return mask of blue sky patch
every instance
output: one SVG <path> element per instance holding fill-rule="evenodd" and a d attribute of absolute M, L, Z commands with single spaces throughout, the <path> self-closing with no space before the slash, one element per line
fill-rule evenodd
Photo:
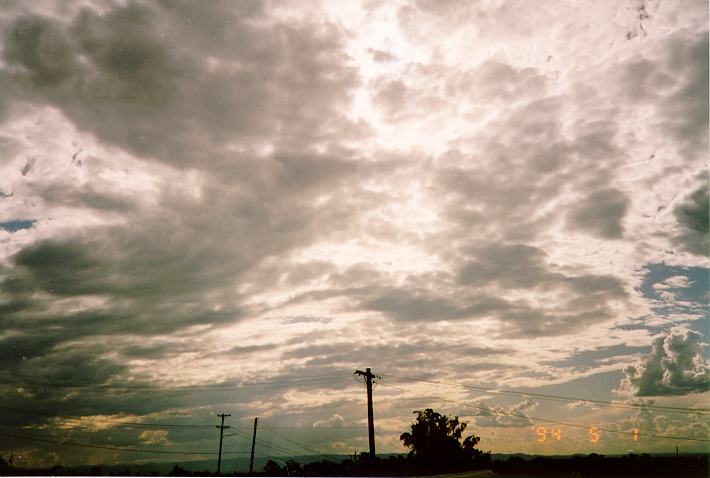
<path fill-rule="evenodd" d="M 652 300 L 656 304 L 653 308 L 656 314 L 663 316 L 675 313 L 686 313 L 701 312 L 706 318 L 708 314 L 709 280 L 710 269 L 700 267 L 691 267 L 669 266 L 662 263 L 647 265 L 644 279 L 639 289 L 645 298 Z"/>
<path fill-rule="evenodd" d="M 629 346 L 621 344 L 611 346 L 576 352 L 562 360 L 545 362 L 551 365 L 558 367 L 573 367 L 578 370 L 582 370 L 592 368 L 601 360 L 611 357 L 626 356 L 638 353 L 648 353 L 652 350 L 650 346 Z"/>
<path fill-rule="evenodd" d="M 36 220 L 27 220 L 21 219 L 23 220 L 15 220 L 3 222 L 0 222 L 0 228 L 12 233 L 25 229 L 29 229 L 35 224 Z"/>

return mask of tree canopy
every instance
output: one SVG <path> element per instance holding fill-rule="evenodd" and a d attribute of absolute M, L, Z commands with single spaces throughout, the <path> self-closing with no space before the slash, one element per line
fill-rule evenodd
<path fill-rule="evenodd" d="M 411 450 L 410 455 L 424 467 L 442 470 L 469 469 L 480 465 L 489 458 L 489 454 L 484 454 L 476 448 L 481 438 L 474 435 L 470 435 L 464 438 L 463 434 L 469 424 L 455 416 L 442 415 L 429 408 L 426 409 L 412 412 L 417 415 L 416 420 L 411 426 L 411 431 L 403 433 L 399 438 Z"/>

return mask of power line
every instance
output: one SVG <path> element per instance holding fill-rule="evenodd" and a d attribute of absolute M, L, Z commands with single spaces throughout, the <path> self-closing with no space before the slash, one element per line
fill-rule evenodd
<path fill-rule="evenodd" d="M 116 451 L 144 453 L 169 454 L 190 455 L 217 455 L 217 452 L 185 451 L 157 450 L 138 448 L 119 447 L 113 446 L 89 444 L 52 440 L 25 436 L 12 433 L 2 433 L 6 436 L 32 441 L 55 444 L 58 445 L 102 449 Z M 230 452 L 230 454 L 239 454 L 245 452 Z"/>
<path fill-rule="evenodd" d="M 274 443 L 270 440 L 267 440 L 257 436 L 256 442 L 261 445 L 266 447 L 269 449 L 276 449 L 276 451 L 280 451 L 281 453 L 285 453 L 289 455 L 297 456 L 303 453 L 297 450 L 291 449 L 287 447 Z"/>
<path fill-rule="evenodd" d="M 275 448 L 280 449 L 280 451 L 288 454 L 297 455 L 301 453 L 301 452 L 286 448 L 287 447 L 281 446 L 276 444 L 271 441 L 259 436 L 256 438 L 256 442 L 260 444 L 269 448 Z M 242 434 L 240 431 L 226 436 L 237 436 L 248 439 L 248 435 Z"/>
<path fill-rule="evenodd" d="M 138 422 L 117 421 L 114 419 L 108 419 L 103 422 L 108 425 L 120 427 L 153 428 L 188 428 L 211 429 L 215 425 L 187 424 L 146 423 Z M 0 409 L 8 410 L 18 413 L 30 415 L 38 415 L 55 418 L 59 415 L 53 413 L 33 411 L 0 405 Z M 79 420 L 83 418 L 82 416 L 63 416 L 62 418 Z M 72 425 L 72 427 L 82 427 L 84 426 L 91 427 L 87 425 Z"/>
<path fill-rule="evenodd" d="M 318 451 L 314 449 L 290 439 L 283 436 L 278 437 L 290 443 L 303 449 L 311 452 L 321 456 L 328 456 L 328 455 Z"/>
<path fill-rule="evenodd" d="M 207 424 L 183 424 L 161 423 L 121 421 L 114 419 L 105 419 L 100 423 L 114 427 L 137 428 L 180 428 L 203 429 L 212 429 L 215 425 Z M 297 425 L 260 425 L 260 429 L 276 430 L 283 429 L 291 429 L 303 431 L 316 431 L 320 429 L 362 429 L 367 428 L 367 425 L 324 425 L 316 427 L 309 427 Z M 18 413 L 29 415 L 38 415 L 55 418 L 60 416 L 55 413 L 33 411 L 19 408 L 0 405 L 0 409 L 8 410 Z M 90 426 L 91 421 L 87 421 L 88 424 L 70 424 L 71 428 L 96 428 L 96 426 Z M 61 418 L 72 420 L 81 420 L 85 417 L 77 415 L 61 416 Z M 232 427 L 233 430 L 251 430 L 251 427 Z"/>
<path fill-rule="evenodd" d="M 111 424 L 115 426 L 126 427 L 149 428 L 185 428 L 208 429 L 213 428 L 213 425 L 182 424 L 175 424 L 153 423 L 127 422 L 112 422 Z"/>
<path fill-rule="evenodd" d="M 315 431 L 322 429 L 360 429 L 367 428 L 367 425 L 326 425 L 315 427 L 305 427 L 293 425 L 275 426 L 261 426 L 260 424 L 260 429 L 298 429 L 304 431 L 308 430 Z M 245 427 L 234 427 L 240 429 L 248 429 Z"/>
<path fill-rule="evenodd" d="M 81 420 L 81 423 L 58 423 L 51 421 L 48 425 L 54 425 L 59 428 L 65 426 L 69 428 L 101 429 L 100 427 L 105 425 L 107 429 L 116 427 L 119 428 L 144 428 L 151 429 L 156 428 L 193 429 L 197 430 L 202 429 L 211 429 L 215 426 L 211 424 L 186 424 L 141 422 L 125 421 L 113 419 L 103 419 L 100 424 L 92 425 L 90 420 L 83 420 L 83 416 L 64 416 L 63 418 L 70 420 Z M 362 429 L 367 428 L 367 425 L 325 425 L 317 427 L 308 427 L 293 425 L 260 425 L 260 429 L 273 430 L 298 430 L 302 432 L 316 432 L 320 429 L 337 430 Z M 0 409 L 8 410 L 18 413 L 29 415 L 39 415 L 54 418 L 59 416 L 53 413 L 33 411 L 0 405 Z M 251 430 L 251 427 L 232 427 L 232 430 Z"/>
<path fill-rule="evenodd" d="M 336 456 L 332 454 L 323 453 L 313 448 L 309 445 L 306 445 L 300 442 L 286 437 L 282 435 L 277 435 L 277 437 L 291 444 L 310 452 L 320 456 L 326 457 L 331 456 Z"/>
<path fill-rule="evenodd" d="M 0 382 L 0 385 L 19 387 L 72 388 L 80 389 L 111 390 L 130 390 L 134 391 L 147 390 L 159 390 L 165 392 L 221 391 L 227 391 L 240 389 L 245 387 L 275 385 L 284 385 L 296 383 L 305 383 L 305 385 L 310 385 L 322 381 L 327 381 L 331 382 L 335 379 L 339 378 L 345 380 L 342 374 L 328 374 L 326 375 L 319 375 L 268 380 L 256 382 L 226 382 L 209 385 L 192 385 L 170 386 L 135 384 L 84 384 L 76 382 L 53 382 L 45 381 L 41 382 L 29 380 L 21 377 L 23 383 Z"/>
<path fill-rule="evenodd" d="M 492 408 L 469 404 L 431 395 L 415 394 L 418 396 L 425 398 L 433 399 L 456 404 L 464 407 L 477 409 L 499 414 L 522 418 L 532 421 L 536 421 L 556 424 L 571 427 L 586 429 L 594 428 L 600 431 L 629 435 L 640 436 L 652 438 L 671 439 L 689 441 L 710 442 L 710 439 L 687 437 L 669 436 L 637 432 L 630 432 L 599 427 L 593 427 L 550 419 L 546 419 Z M 381 385 L 391 388 L 395 388 L 404 392 L 409 392 L 403 388 L 381 383 Z"/>
<path fill-rule="evenodd" d="M 703 415 L 707 415 L 710 409 L 702 408 L 690 408 L 659 405 L 652 405 L 628 403 L 620 403 L 596 399 L 591 399 L 579 398 L 529 392 L 525 392 L 479 387 L 453 382 L 434 381 L 425 379 L 399 376 L 386 374 L 382 374 L 383 377 L 397 379 L 405 381 L 427 383 L 439 385 L 454 385 L 473 390 L 489 393 L 494 393 L 536 398 L 550 400 L 574 402 L 586 402 L 601 405 L 620 408 L 647 409 L 655 411 L 674 413 L 682 413 Z"/>
<path fill-rule="evenodd" d="M 316 427 L 290 426 L 263 426 L 259 425 L 259 430 L 297 430 L 300 432 L 316 432 L 323 429 L 332 430 L 336 430 L 340 429 L 347 430 L 357 429 L 359 430 L 368 428 L 367 425 L 325 425 Z M 232 427 L 233 430 L 251 430 L 251 427 Z"/>
<path fill-rule="evenodd" d="M 302 454 L 301 450 L 295 450 L 287 445 L 282 445 L 274 443 L 274 441 L 265 439 L 261 437 L 257 437 L 256 442 L 268 447 L 277 448 L 284 452 L 296 455 Z M 292 439 L 290 439 L 282 435 L 278 435 L 274 438 L 283 440 L 297 447 L 323 457 L 337 456 L 333 454 L 325 454 L 309 446 Z M 224 436 L 234 436 L 236 435 L 245 438 L 249 438 L 240 432 Z"/>

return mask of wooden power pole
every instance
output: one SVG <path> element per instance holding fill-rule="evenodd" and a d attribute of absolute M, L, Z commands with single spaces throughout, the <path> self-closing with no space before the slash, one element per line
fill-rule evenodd
<path fill-rule="evenodd" d="M 364 376 L 366 380 L 368 409 L 368 427 L 370 460 L 374 460 L 375 456 L 374 418 L 372 396 L 372 381 L 375 376 L 372 373 L 370 368 L 366 368 L 365 372 L 358 370 L 354 374 Z"/>
<path fill-rule="evenodd" d="M 254 455 L 255 447 L 256 433 L 257 431 L 258 417 L 255 417 L 254 421 L 253 434 L 252 444 L 251 448 L 250 459 L 249 474 L 251 475 L 253 472 Z"/>
<path fill-rule="evenodd" d="M 220 474 L 221 470 L 221 458 L 222 452 L 223 432 L 225 428 L 230 428 L 230 426 L 225 426 L 224 423 L 225 418 L 231 416 L 231 414 L 219 414 L 216 416 L 221 418 L 221 425 L 218 425 L 215 427 L 220 429 L 220 435 L 219 450 L 218 457 L 217 474 Z"/>

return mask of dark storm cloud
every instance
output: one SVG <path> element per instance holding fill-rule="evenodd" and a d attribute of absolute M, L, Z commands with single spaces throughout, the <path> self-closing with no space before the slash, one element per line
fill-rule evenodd
<path fill-rule="evenodd" d="M 35 343 L 34 349 L 45 346 L 42 354 L 33 354 L 0 371 L 0 397 L 5 425 L 49 425 L 50 432 L 62 432 L 54 428 L 59 424 L 54 420 L 72 417 L 90 417 L 96 415 L 119 415 L 111 421 L 121 421 L 121 416 L 167 413 L 175 416 L 168 420 L 172 423 L 196 422 L 212 423 L 215 410 L 226 407 L 235 412 L 235 419 L 255 413 L 290 413 L 296 415 L 308 412 L 306 404 L 297 411 L 290 409 L 288 392 L 335 391 L 353 383 L 352 370 L 328 364 L 310 366 L 304 379 L 304 368 L 293 368 L 288 363 L 268 377 L 261 376 L 247 380 L 234 378 L 224 382 L 212 382 L 200 386 L 176 387 L 155 385 L 149 376 L 130 376 L 127 365 L 101 355 L 107 351 L 98 346 L 72 344 L 67 346 Z M 165 355 L 152 355 L 147 347 L 136 346 L 132 351 L 137 353 L 133 358 L 158 358 L 167 359 Z M 176 347 L 173 354 L 192 353 Z M 27 405 L 29 399 L 33 402 L 32 408 Z"/>
<path fill-rule="evenodd" d="M 120 371 L 125 370 L 125 366 L 118 364 L 111 360 L 102 358 L 96 356 L 97 349 L 54 349 L 50 353 L 25 359 L 18 369 L 26 376 L 31 377 L 30 381 L 45 382 L 50 384 L 63 383 L 95 384 L 104 382 Z"/>
<path fill-rule="evenodd" d="M 2 295 L 0 323 L 7 335 L 2 339 L 0 358 L 8 383 L 20 384 L 29 377 L 64 377 L 73 368 L 87 371 L 87 377 L 74 372 L 73 379 L 80 384 L 122 383 L 131 376 L 122 361 L 134 359 L 169 359 L 187 351 L 184 346 L 172 348 L 165 345 L 123 347 L 118 344 L 101 349 L 82 347 L 94 337 L 117 336 L 163 336 L 194 325 L 216 326 L 233 323 L 245 314 L 231 285 L 268 255 L 282 253 L 322 232 L 323 226 L 316 218 L 332 223 L 327 215 L 303 206 L 297 191 L 310 189 L 311 176 L 306 174 L 303 180 L 292 183 L 293 192 L 267 215 L 255 216 L 247 201 L 262 201 L 257 195 L 253 200 L 238 191 L 231 193 L 218 188 L 205 191 L 204 203 L 191 204 L 189 199 L 171 196 L 165 207 L 152 215 L 134 220 L 130 227 L 98 227 L 81 234 L 31 243 L 17 252 L 0 274 Z M 156 389 L 147 401 L 144 395 L 128 391 L 116 398 L 97 394 L 63 402 L 64 390 L 54 390 L 40 397 L 45 411 L 58 416 L 115 413 L 152 413 L 171 407 L 203 406 L 228 399 L 208 392 L 193 398 Z M 100 305 L 77 311 L 61 301 L 91 301 L 94 296 L 100 299 Z M 24 398 L 6 390 L 6 405 L 22 405 Z M 76 361 L 62 369 L 45 367 L 47 359 L 55 363 L 70 363 L 73 356 Z M 219 235 L 194 234 L 208 226 L 223 230 Z M 238 252 L 232 243 L 223 241 L 225 237 L 240 237 Z M 102 357 L 111 351 L 120 354 L 116 360 Z M 223 302 L 224 306 L 219 312 L 212 309 L 214 302 Z M 246 351 L 235 348 L 233 352 L 242 357 Z M 72 350 L 83 350 L 82 355 L 72 355 Z M 265 217 L 272 217 L 267 225 L 260 221 Z M 103 368 L 94 372 L 92 362 Z M 273 187 L 278 190 L 278 180 L 273 180 Z M 44 367 L 44 373 L 38 374 L 37 367 Z M 233 214 L 235 204 L 241 213 Z M 341 220 L 348 215 L 338 211 Z"/>
<path fill-rule="evenodd" d="M 204 186 L 198 199 L 166 187 L 156 208 L 134 217 L 129 226 L 96 226 L 57 238 L 29 243 L 11 257 L 8 265 L 0 271 L 0 289 L 2 293 L 0 324 L 5 333 L 0 355 L 5 383 L 22 386 L 30 377 L 41 377 L 51 382 L 54 375 L 63 378 L 72 367 L 88 372 L 72 376 L 76 383 L 85 386 L 76 397 L 71 389 L 49 388 L 36 397 L 46 415 L 67 416 L 119 413 L 146 414 L 172 408 L 210 406 L 234 401 L 232 392 L 202 391 L 192 394 L 157 388 L 145 391 L 118 388 L 100 395 L 91 386 L 152 383 L 153 377 L 143 377 L 125 366 L 128 360 L 172 360 L 197 351 L 202 358 L 210 355 L 181 344 L 155 343 L 151 338 L 174 334 L 193 325 L 219 326 L 236 322 L 246 315 L 234 284 L 254 280 L 252 272 L 268 256 L 285 254 L 315 237 L 341 233 L 349 215 L 347 201 L 324 210 L 310 206 L 311 199 L 326 187 L 331 191 L 355 170 L 350 163 L 338 160 L 285 154 L 263 159 L 260 164 L 245 162 L 250 184 L 234 188 L 232 184 L 214 182 Z M 251 400 L 282 399 L 282 394 L 296 384 L 300 371 L 289 372 L 284 381 L 267 392 L 258 389 L 240 394 L 246 404 Z M 327 263 L 319 262 L 294 269 L 291 279 L 296 283 L 332 269 Z M 26 397 L 14 387 L 4 390 L 5 404 L 21 408 Z M 45 423 L 47 418 L 17 413 L 12 419 L 21 423 Z M 262 351 L 264 347 L 234 347 L 230 352 L 239 357 Z M 109 336 L 116 337 L 103 348 L 87 347 L 86 343 Z M 70 364 L 62 369 L 46 367 L 46 373 L 36 373 L 48 361 Z M 330 385 L 314 382 L 309 388 L 321 389 Z M 224 304 L 219 311 L 213 309 L 215 302 Z M 137 344 L 124 346 L 132 336 Z M 85 300 L 89 305 L 75 310 Z M 140 344 L 142 337 L 151 344 Z"/>
<path fill-rule="evenodd" d="M 643 358 L 638 364 L 627 367 L 624 371 L 625 375 L 621 385 L 622 389 L 634 391 L 637 396 L 652 396 L 685 395 L 691 393 L 700 393 L 710 390 L 710 365 L 705 351 L 707 344 L 703 342 L 701 334 L 688 330 L 676 330 L 654 340 L 652 345 L 653 349 L 651 353 Z"/>
<path fill-rule="evenodd" d="M 709 231 L 710 213 L 710 203 L 708 186 L 706 184 L 694 192 L 679 205 L 674 208 L 673 212 L 680 229 L 680 233 L 673 238 L 673 241 L 686 251 L 697 255 L 706 256 L 710 255 L 710 235 Z"/>
<path fill-rule="evenodd" d="M 163 4 L 130 3 L 100 14 L 88 8 L 83 8 L 67 28 L 49 17 L 29 15 L 18 18 L 6 29 L 4 55 L 7 66 L 3 73 L 25 87 L 27 100 L 48 103 L 60 108 L 78 127 L 136 154 L 181 166 L 209 168 L 229 160 L 219 153 L 222 142 L 240 139 L 247 144 L 264 140 L 288 149 L 305 145 L 345 121 L 333 109 L 348 99 L 348 91 L 355 83 L 354 73 L 345 67 L 337 33 L 332 26 L 271 22 L 266 24 L 262 9 L 229 2 L 212 2 L 199 6 L 191 3 L 170 2 Z"/>
<path fill-rule="evenodd" d="M 53 241 L 49 240 L 33 244 L 22 250 L 14 256 L 14 263 L 20 273 L 13 277 L 14 280 L 25 281 L 25 288 L 32 288 L 61 295 L 75 295 L 100 293 L 105 291 L 106 285 L 100 283 L 100 276 L 104 274 L 97 259 L 93 258 L 88 244 L 84 245 L 75 243 Z"/>
<path fill-rule="evenodd" d="M 21 15 L 6 28 L 3 54 L 7 64 L 3 81 L 13 81 L 26 91 L 17 100 L 55 105 L 80 128 L 129 151 L 176 165 L 212 169 L 228 161 L 232 175 L 215 177 L 202 189 L 203 199 L 194 201 L 177 191 L 164 190 L 157 210 L 133 217 L 129 227 L 111 226 L 28 245 L 17 253 L 2 285 L 23 288 L 23 293 L 5 290 L 15 298 L 2 305 L 16 313 L 5 321 L 19 327 L 26 314 L 41 322 L 50 320 L 42 308 L 49 305 L 30 303 L 26 298 L 36 291 L 74 300 L 93 294 L 107 300 L 108 308 L 100 313 L 85 312 L 58 317 L 55 323 L 71 339 L 106 333 L 157 334 L 196 324 L 213 324 L 238 319 L 241 314 L 233 305 L 217 314 L 204 305 L 206 295 L 213 301 L 224 300 L 227 288 L 266 257 L 296 247 L 327 228 L 344 229 L 347 205 L 327 204 L 327 210 L 314 209 L 310 202 L 326 184 L 330 191 L 355 170 L 353 164 L 337 157 L 278 151 L 279 147 L 305 146 L 318 137 L 322 125 L 332 129 L 338 120 L 333 113 L 355 83 L 352 71 L 344 67 L 338 34 L 332 26 L 269 21 L 259 4 L 169 2 L 144 5 L 133 2 L 100 13 L 84 7 L 69 23 L 38 15 Z M 117 212 L 136 211 L 135 200 L 91 184 L 78 188 L 67 183 L 38 181 L 31 185 L 47 204 Z M 246 143 L 264 140 L 276 145 L 277 152 L 262 158 L 224 153 L 223 142 L 241 140 Z"/>
<path fill-rule="evenodd" d="M 620 239 L 623 234 L 623 226 L 622 222 L 630 202 L 624 193 L 616 189 L 609 189 L 595 192 L 583 199 L 581 204 L 572 210 L 567 216 L 566 223 L 570 228 L 580 230 L 605 239 Z"/>
<path fill-rule="evenodd" d="M 7 33 L 4 49 L 4 58 L 9 64 L 23 67 L 31 83 L 38 88 L 55 86 L 74 75 L 78 65 L 67 36 L 61 27 L 48 18 L 36 15 L 30 15 L 17 19 Z"/>
<path fill-rule="evenodd" d="M 59 348 L 58 344 L 62 341 L 48 333 L 44 335 L 37 333 L 3 340 L 3 352 L 1 359 L 4 367 L 0 375 L 0 394 L 6 424 L 10 422 L 19 424 L 42 423 L 48 422 L 52 416 L 75 416 L 83 414 L 104 413 L 116 406 L 129 405 L 122 400 L 115 400 L 113 405 L 99 394 L 88 394 L 82 393 L 80 398 L 72 388 L 64 388 L 65 384 L 76 384 L 89 387 L 103 383 L 126 370 L 126 366 L 109 359 L 101 357 L 100 351 L 90 347 Z M 134 403 L 129 409 L 136 409 L 138 404 Z M 28 400 L 32 402 L 32 407 L 28 407 Z"/>
<path fill-rule="evenodd" d="M 58 334 L 38 333 L 12 334 L 0 339 L 0 361 L 7 367 L 13 367 L 28 359 L 44 355 L 55 346 L 61 342 L 63 337 Z"/>

